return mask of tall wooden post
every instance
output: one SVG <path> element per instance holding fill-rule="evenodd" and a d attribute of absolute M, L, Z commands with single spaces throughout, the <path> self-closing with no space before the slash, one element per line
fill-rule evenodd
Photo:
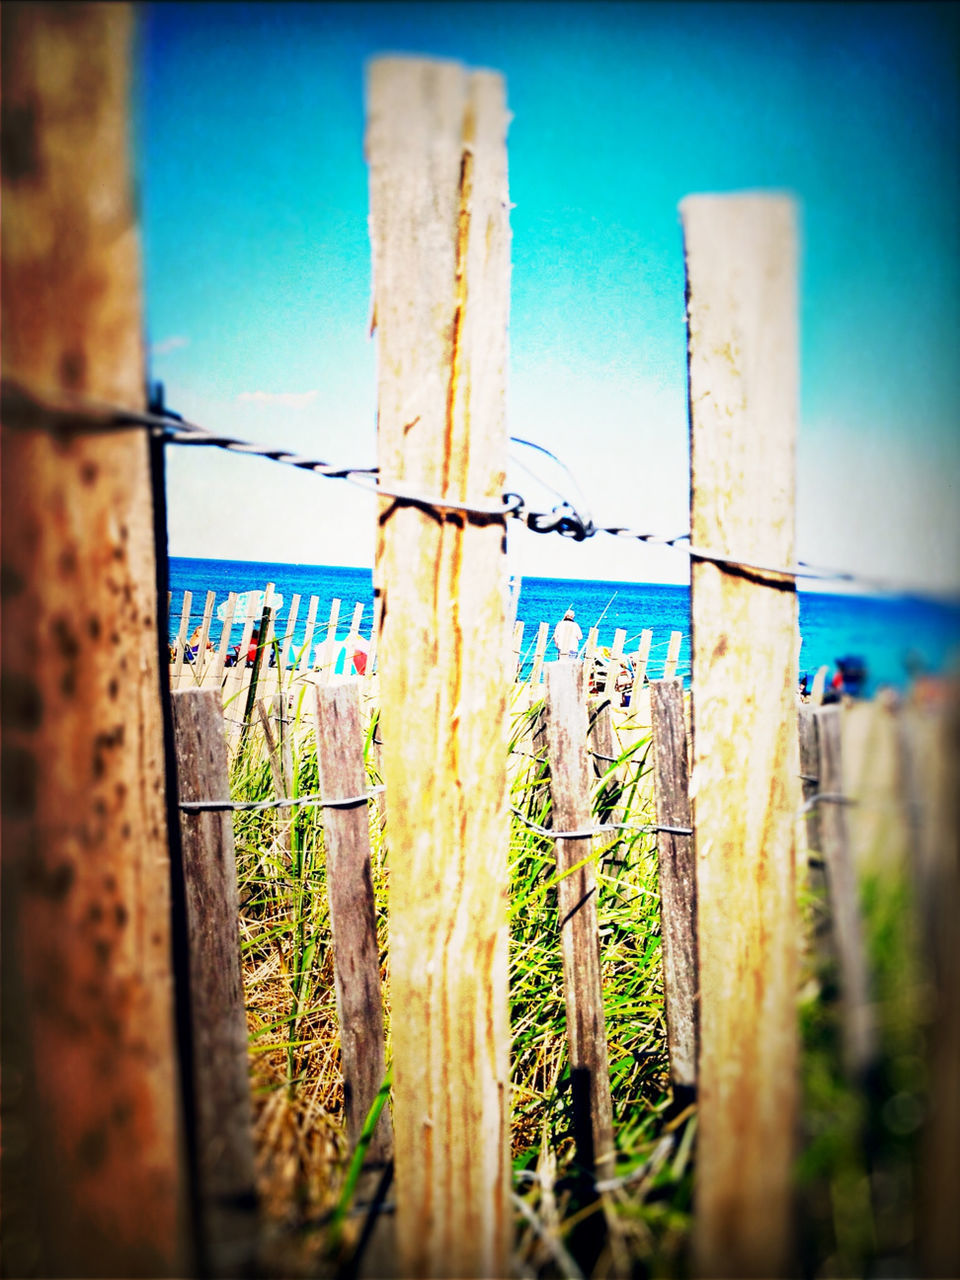
<path fill-rule="evenodd" d="M 568 1044 L 572 1083 L 575 1138 L 578 1162 L 598 1181 L 612 1175 L 615 1156 L 608 1054 L 603 1003 L 595 868 L 591 860 L 592 837 L 556 838 L 558 897 Z M 588 724 L 586 664 L 562 660 L 546 665 L 546 731 L 554 825 L 557 831 L 589 830 L 592 824 L 590 763 L 587 753 Z"/>
<path fill-rule="evenodd" d="M 685 1099 L 696 1086 L 699 1009 L 697 935 L 696 876 L 692 837 L 664 830 L 657 835 L 665 1007 L 672 1082 L 677 1099 Z M 656 815 L 658 824 L 664 827 L 689 828 L 691 820 L 688 780 L 687 750 L 682 681 L 676 679 L 650 682 L 654 758 Z"/>
<path fill-rule="evenodd" d="M 701 994 L 696 1255 L 702 1275 L 773 1276 L 784 1274 L 790 1254 L 791 1185 L 797 1065 L 796 992 L 798 970 L 794 838 L 799 792 L 795 697 L 797 600 L 794 580 L 694 558 L 692 568 L 693 678 L 693 777 Z M 794 212 L 791 200 L 773 195 L 695 196 L 681 203 L 687 263 L 691 450 L 691 547 L 767 565 L 791 565 L 794 559 L 794 447 L 797 407 L 797 322 Z"/>
<path fill-rule="evenodd" d="M 376 579 L 381 591 L 380 677 L 384 776 L 390 800 L 390 932 L 395 1082 L 396 1188 L 399 1271 L 406 1276 L 490 1276 L 507 1274 L 510 1249 L 506 886 L 508 841 L 506 712 L 509 676 L 505 630 L 507 583 L 504 518 L 384 498 L 380 500 Z M 368 86 L 368 153 L 379 366 L 379 473 L 382 486 L 470 505 L 497 506 L 504 481 L 507 443 L 504 416 L 509 247 L 505 135 L 508 121 L 501 77 L 450 63 L 394 58 L 373 63 Z"/>
<path fill-rule="evenodd" d="M 41 412 L 6 411 L 2 434 L 3 772 L 2 833 L 2 1032 L 4 1269 L 11 1274 L 127 1276 L 188 1274 L 194 1266 L 185 1249 L 184 1176 L 171 969 L 170 902 L 152 499 L 146 435 L 138 429 L 96 433 L 73 421 L 61 435 Z M 3 377 L 43 396 L 84 395 L 136 410 L 144 407 L 139 252 L 129 181 L 127 115 L 132 15 L 127 5 L 5 4 L 2 11 L 3 101 Z"/>
<path fill-rule="evenodd" d="M 181 837 L 186 892 L 189 948 L 190 1008 L 194 1052 L 193 1071 L 198 1176 L 199 1224 L 208 1272 L 224 1278 L 252 1275 L 257 1248 L 257 1211 L 255 1189 L 255 1160 L 247 1053 L 248 1043 L 240 958 L 239 911 L 232 813 L 228 812 L 182 812 Z M 229 795 L 229 775 L 220 690 L 184 689 L 173 696 L 173 718 L 181 801 L 217 801 Z"/>

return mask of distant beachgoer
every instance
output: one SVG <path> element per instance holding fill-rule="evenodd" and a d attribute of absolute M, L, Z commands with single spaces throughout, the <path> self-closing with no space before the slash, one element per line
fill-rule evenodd
<path fill-rule="evenodd" d="M 259 627 L 255 627 L 252 631 L 247 654 L 247 665 L 252 666 L 255 662 L 258 650 L 260 646 L 260 631 Z"/>
<path fill-rule="evenodd" d="M 369 652 L 369 643 L 357 633 L 353 632 L 347 638 L 346 642 L 347 652 L 351 656 L 354 670 L 359 675 L 365 675 Z"/>
<path fill-rule="evenodd" d="M 832 688 L 840 695 L 855 698 L 862 696 L 864 691 L 867 679 L 867 669 L 864 661 L 860 656 L 852 655 L 836 659 L 836 671 L 831 682 Z"/>
<path fill-rule="evenodd" d="M 188 642 L 185 654 L 186 660 L 192 663 L 196 662 L 199 653 L 202 630 L 202 625 L 197 625 Z M 214 647 L 208 637 L 205 648 L 207 652 L 212 652 Z"/>
<path fill-rule="evenodd" d="M 575 621 L 575 613 L 572 608 L 567 610 L 563 617 L 557 624 L 553 634 L 553 642 L 560 657 L 576 658 L 582 639 L 582 630 Z"/>

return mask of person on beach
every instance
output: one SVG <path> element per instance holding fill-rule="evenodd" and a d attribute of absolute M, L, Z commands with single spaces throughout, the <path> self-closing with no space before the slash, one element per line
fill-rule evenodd
<path fill-rule="evenodd" d="M 251 634 L 247 655 L 247 665 L 252 666 L 254 665 L 260 644 L 260 631 L 259 627 L 254 627 Z"/>
<path fill-rule="evenodd" d="M 575 621 L 575 611 L 570 607 L 556 626 L 553 635 L 553 642 L 557 649 L 559 657 L 576 658 L 582 639 L 582 630 Z"/>
<path fill-rule="evenodd" d="M 189 639 L 185 655 L 187 661 L 191 663 L 196 663 L 199 654 L 200 644 L 202 632 L 202 626 L 198 625 Z M 208 637 L 205 648 L 207 652 L 212 652 L 214 647 Z"/>

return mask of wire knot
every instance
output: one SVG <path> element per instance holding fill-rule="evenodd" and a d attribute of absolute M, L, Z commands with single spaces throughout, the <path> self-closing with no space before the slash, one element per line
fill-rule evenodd
<path fill-rule="evenodd" d="M 563 502 L 547 513 L 539 512 L 527 512 L 525 518 L 527 526 L 536 533 L 550 533 L 554 532 L 577 541 L 582 541 L 594 535 L 597 530 L 591 519 L 582 517 L 569 503 Z"/>

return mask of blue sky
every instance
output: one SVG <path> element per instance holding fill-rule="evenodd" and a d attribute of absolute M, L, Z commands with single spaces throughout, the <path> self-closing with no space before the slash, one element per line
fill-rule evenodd
<path fill-rule="evenodd" d="M 370 337 L 370 260 L 364 144 L 364 64 L 381 52 L 443 56 L 503 72 L 513 119 L 508 137 L 513 256 L 508 421 L 513 434 L 534 438 L 560 455 L 576 475 L 596 520 L 676 533 L 688 527 L 688 483 L 683 260 L 677 203 L 694 192 L 771 188 L 795 193 L 801 219 L 801 406 L 798 448 L 798 547 L 805 559 L 936 588 L 960 589 L 960 360 L 958 13 L 952 5 L 426 3 L 142 6 L 135 108 L 151 365 L 172 406 L 205 424 L 338 462 L 375 462 L 375 357 Z M 373 500 L 353 489 L 251 459 L 185 449 L 168 451 L 172 553 L 353 565 L 372 563 Z M 683 581 L 689 569 L 683 556 L 599 537 L 581 546 L 511 528 L 511 568 L 526 574 Z M 535 500 L 548 497 L 521 470 L 509 480 Z"/>

